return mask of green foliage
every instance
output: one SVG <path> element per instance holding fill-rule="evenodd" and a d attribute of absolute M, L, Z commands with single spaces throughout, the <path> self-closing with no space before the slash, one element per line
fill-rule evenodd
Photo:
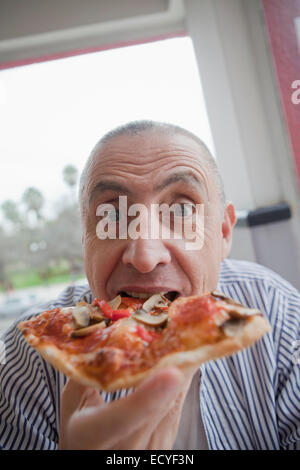
<path fill-rule="evenodd" d="M 58 283 L 62 283 L 70 281 L 71 277 L 70 274 L 70 270 L 65 271 L 57 270 L 53 269 L 49 271 L 49 274 L 46 280 L 41 276 L 39 270 L 33 270 L 19 271 L 9 274 L 9 280 L 15 289 L 20 289 L 37 286 L 45 285 L 45 284 L 49 285 Z M 83 277 L 83 273 L 75 275 L 72 279 L 73 280 Z"/>
<path fill-rule="evenodd" d="M 44 284 L 69 281 L 68 280 L 84 276 L 82 255 L 80 222 L 78 205 L 73 198 L 65 197 L 57 204 L 55 217 L 49 218 L 42 214 L 45 199 L 41 191 L 33 187 L 29 187 L 24 193 L 20 203 L 8 200 L 2 203 L 1 208 L 6 222 L 2 228 L 0 225 L 0 286 L 4 289 L 11 285 L 15 288 L 21 288 Z M 77 169 L 70 164 L 63 169 L 63 179 L 73 191 L 77 180 Z M 35 214 L 34 218 L 26 216 L 29 212 Z"/>
<path fill-rule="evenodd" d="M 78 172 L 77 168 L 72 165 L 68 165 L 64 167 L 63 172 L 63 177 L 64 181 L 68 186 L 72 187 L 76 185 L 78 176 Z"/>
<path fill-rule="evenodd" d="M 36 215 L 39 220 L 41 217 L 41 210 L 44 204 L 44 198 L 41 192 L 41 191 L 36 188 L 32 187 L 28 187 L 25 191 L 22 197 L 22 201 L 23 201 L 27 208 L 27 211 L 33 211 Z"/>

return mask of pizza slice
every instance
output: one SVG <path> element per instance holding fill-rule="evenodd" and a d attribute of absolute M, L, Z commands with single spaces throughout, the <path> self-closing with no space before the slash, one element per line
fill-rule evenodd
<path fill-rule="evenodd" d="M 218 292 L 212 292 L 200 296 L 180 297 L 172 301 L 168 295 L 161 294 L 149 295 L 145 298 L 140 298 L 121 293 L 110 302 L 96 298 L 91 304 L 80 302 L 73 307 L 52 309 L 19 324 L 19 328 L 26 339 L 48 362 L 74 380 L 80 383 L 107 391 L 135 386 L 155 370 L 172 365 L 182 368 L 189 367 L 235 353 L 253 344 L 270 330 L 270 326 L 259 310 L 246 307 Z"/>

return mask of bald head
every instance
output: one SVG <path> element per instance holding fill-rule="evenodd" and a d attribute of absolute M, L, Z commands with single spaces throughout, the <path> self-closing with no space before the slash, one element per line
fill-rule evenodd
<path fill-rule="evenodd" d="M 199 157 L 204 160 L 214 180 L 219 192 L 220 206 L 223 210 L 225 206 L 225 198 L 224 187 L 222 179 L 215 161 L 209 150 L 202 140 L 192 133 L 182 127 L 167 123 L 145 120 L 140 121 L 133 121 L 118 127 L 106 133 L 98 142 L 93 149 L 85 165 L 80 179 L 79 198 L 81 214 L 83 218 L 86 212 L 87 196 L 87 189 L 91 171 L 94 163 L 104 149 L 116 139 L 122 136 L 132 137 L 133 138 L 140 135 L 147 134 L 166 135 L 170 137 L 177 135 L 181 135 L 190 138 L 199 145 Z"/>

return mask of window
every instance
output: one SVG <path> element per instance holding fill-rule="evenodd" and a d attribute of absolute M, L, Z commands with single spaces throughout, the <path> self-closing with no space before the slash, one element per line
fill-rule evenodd
<path fill-rule="evenodd" d="M 86 159 L 95 143 L 105 132 L 118 125 L 134 119 L 152 119 L 181 125 L 201 137 L 213 152 L 213 144 L 191 39 L 184 37 L 82 55 L 0 71 L 0 114 L 1 136 L 0 143 L 1 161 L 0 184 L 0 282 L 3 296 L 12 290 L 36 287 L 42 291 L 40 297 L 49 298 L 48 288 L 52 286 L 51 297 L 55 285 L 60 292 L 65 284 L 83 275 L 81 262 L 80 237 L 76 209 L 77 181 Z M 62 218 L 77 226 L 74 242 L 70 243 L 70 232 L 66 231 L 66 223 L 60 223 Z"/>

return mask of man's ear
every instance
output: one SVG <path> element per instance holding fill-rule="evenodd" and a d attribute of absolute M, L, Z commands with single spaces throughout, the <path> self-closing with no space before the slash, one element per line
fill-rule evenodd
<path fill-rule="evenodd" d="M 224 218 L 222 224 L 222 238 L 223 236 L 222 245 L 222 262 L 229 254 L 231 249 L 232 241 L 232 236 L 233 228 L 236 222 L 236 216 L 235 209 L 234 205 L 230 202 L 226 202 L 226 207 L 224 213 Z"/>

